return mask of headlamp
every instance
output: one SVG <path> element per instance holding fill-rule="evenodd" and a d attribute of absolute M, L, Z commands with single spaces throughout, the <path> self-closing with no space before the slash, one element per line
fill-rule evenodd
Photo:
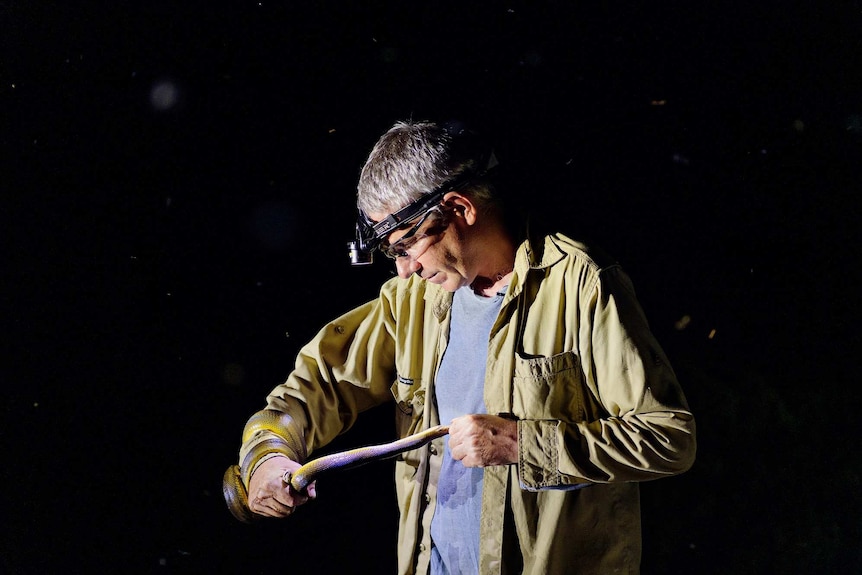
<path fill-rule="evenodd" d="M 380 244 L 383 239 L 406 222 L 429 210 L 439 203 L 447 192 L 452 189 L 448 184 L 422 197 L 387 217 L 379 222 L 373 222 L 365 213 L 360 210 L 356 226 L 356 240 L 348 243 L 349 253 L 352 265 L 366 265 L 373 262 L 373 252 Z"/>

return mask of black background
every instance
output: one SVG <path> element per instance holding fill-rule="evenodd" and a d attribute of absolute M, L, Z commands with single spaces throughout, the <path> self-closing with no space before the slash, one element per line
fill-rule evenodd
<path fill-rule="evenodd" d="M 551 210 L 571 235 L 590 239 L 618 257 L 632 277 L 654 330 L 671 358 L 698 419 L 699 459 L 686 475 L 643 485 L 644 573 L 857 573 L 861 570 L 858 426 L 859 194 L 862 157 L 862 5 L 858 2 L 375 2 L 104 3 L 0 1 L 0 193 L 2 197 L 2 473 L 0 573 L 393 572 L 397 515 L 389 464 L 381 463 L 331 476 L 319 485 L 320 498 L 288 521 L 242 526 L 227 513 L 220 492 L 221 474 L 235 459 L 242 425 L 290 370 L 297 349 L 328 319 L 372 297 L 391 272 L 385 261 L 365 269 L 350 269 L 343 244 L 351 237 L 355 178 L 373 142 L 397 119 L 463 119 L 492 136 L 516 201 Z M 382 406 L 326 451 L 391 439 L 391 406 Z"/>

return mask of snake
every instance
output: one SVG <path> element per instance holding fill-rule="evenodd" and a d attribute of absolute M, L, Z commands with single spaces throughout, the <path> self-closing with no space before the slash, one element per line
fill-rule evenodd
<path fill-rule="evenodd" d="M 302 492 L 321 475 L 331 471 L 348 469 L 374 461 L 382 460 L 394 457 L 401 453 L 421 447 L 433 440 L 449 433 L 449 426 L 439 425 L 391 442 L 356 448 L 323 456 L 306 463 L 293 472 L 285 472 L 282 480 L 297 492 Z M 246 524 L 261 517 L 250 510 L 247 491 L 242 481 L 239 465 L 233 465 L 226 470 L 223 479 L 223 493 L 228 508 L 234 517 Z"/>

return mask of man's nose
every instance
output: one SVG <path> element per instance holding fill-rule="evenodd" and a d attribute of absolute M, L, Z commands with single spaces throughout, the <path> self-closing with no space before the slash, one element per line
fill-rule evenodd
<path fill-rule="evenodd" d="M 421 269 L 421 265 L 411 257 L 408 255 L 406 256 L 396 258 L 395 263 L 398 274 L 402 279 L 406 279 Z"/>

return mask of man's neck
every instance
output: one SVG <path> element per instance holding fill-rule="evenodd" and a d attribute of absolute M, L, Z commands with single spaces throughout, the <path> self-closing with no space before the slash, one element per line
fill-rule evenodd
<path fill-rule="evenodd" d="M 475 261 L 480 262 L 478 272 L 470 287 L 476 294 L 488 297 L 492 297 L 508 284 L 513 273 L 516 250 L 516 244 L 499 219 L 492 219 L 482 227 L 475 239 L 478 251 L 474 253 Z"/>
<path fill-rule="evenodd" d="M 508 285 L 513 274 L 515 254 L 515 249 L 509 237 L 499 238 L 492 253 L 492 257 L 488 258 L 488 263 L 469 286 L 476 294 L 491 298 L 504 287 Z"/>
<path fill-rule="evenodd" d="M 496 274 L 494 278 L 479 277 L 469 286 L 476 294 L 486 297 L 492 297 L 501 291 L 504 287 L 509 285 L 513 272 L 510 268 L 509 272 Z"/>

